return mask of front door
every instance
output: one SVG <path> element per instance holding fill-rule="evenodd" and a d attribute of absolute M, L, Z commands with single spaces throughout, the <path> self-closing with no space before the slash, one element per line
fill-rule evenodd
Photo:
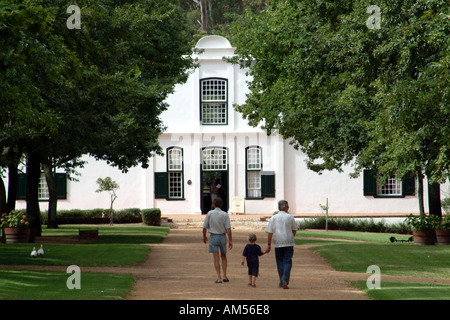
<path fill-rule="evenodd" d="M 202 214 L 207 214 L 211 209 L 212 202 L 211 197 L 211 185 L 214 178 L 217 184 L 221 186 L 218 190 L 218 196 L 222 198 L 223 202 L 222 210 L 226 212 L 228 211 L 228 171 L 201 171 L 202 175 L 201 180 L 201 206 Z"/>
<path fill-rule="evenodd" d="M 202 150 L 202 162 L 200 170 L 201 174 L 201 208 L 202 214 L 206 214 L 211 208 L 212 203 L 211 196 L 211 186 L 213 179 L 221 186 L 218 191 L 218 196 L 222 197 L 223 203 L 222 209 L 226 212 L 228 211 L 228 165 L 227 148 L 221 147 L 204 147 Z"/>

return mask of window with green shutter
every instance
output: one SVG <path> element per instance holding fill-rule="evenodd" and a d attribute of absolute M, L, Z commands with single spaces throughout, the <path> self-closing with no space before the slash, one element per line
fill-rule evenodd
<path fill-rule="evenodd" d="M 155 188 L 154 189 L 155 194 L 155 198 L 168 198 L 168 173 L 166 172 L 155 172 L 154 175 Z"/>
<path fill-rule="evenodd" d="M 262 161 L 262 151 L 261 147 L 257 146 L 250 146 L 245 149 L 246 171 L 246 199 L 263 199 L 262 190 L 262 184 L 261 171 L 263 166 Z"/>
<path fill-rule="evenodd" d="M 262 197 L 275 197 L 275 172 L 269 171 L 262 171 L 261 174 L 261 187 Z"/>
<path fill-rule="evenodd" d="M 67 199 L 67 173 L 55 173 L 54 175 L 56 180 L 57 190 L 57 198 L 62 200 Z M 27 174 L 19 173 L 18 176 L 17 187 L 16 200 L 26 200 L 26 192 L 27 178 Z M 39 200 L 44 201 L 48 201 L 48 190 L 45 178 L 42 173 L 40 180 L 38 193 L 39 197 Z"/>
<path fill-rule="evenodd" d="M 385 183 L 381 184 L 377 183 L 376 174 L 371 170 L 363 170 L 363 192 L 364 196 L 385 197 L 396 197 L 415 196 L 415 177 L 403 179 L 403 181 L 395 177 L 387 179 Z"/>
<path fill-rule="evenodd" d="M 55 176 L 57 188 L 57 199 L 67 199 L 67 177 L 66 173 L 55 173 Z"/>

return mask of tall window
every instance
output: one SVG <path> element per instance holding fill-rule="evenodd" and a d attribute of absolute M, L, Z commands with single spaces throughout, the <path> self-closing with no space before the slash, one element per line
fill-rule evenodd
<path fill-rule="evenodd" d="M 168 185 L 169 199 L 183 199 L 183 149 L 176 147 L 172 147 L 167 150 L 167 161 L 168 181 Z"/>
<path fill-rule="evenodd" d="M 256 146 L 246 148 L 246 167 L 247 189 L 247 198 L 262 198 L 261 187 L 261 181 L 262 159 L 262 152 L 260 147 Z"/>
<path fill-rule="evenodd" d="M 200 86 L 201 120 L 202 124 L 204 125 L 227 124 L 227 120 L 228 116 L 227 111 L 227 91 L 228 91 L 226 79 L 209 78 L 201 80 Z"/>

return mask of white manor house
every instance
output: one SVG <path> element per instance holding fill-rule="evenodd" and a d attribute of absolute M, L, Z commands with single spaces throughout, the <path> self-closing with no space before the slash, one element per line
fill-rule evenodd
<path fill-rule="evenodd" d="M 192 72 L 187 82 L 176 87 L 175 92 L 166 100 L 170 107 L 162 114 L 162 121 L 168 128 L 158 141 L 166 154 L 151 159 L 149 168 L 134 167 L 125 174 L 101 161 L 86 157 L 87 163 L 83 169 L 79 169 L 78 181 L 68 181 L 63 173 L 58 174 L 59 194 L 58 209 L 78 209 L 109 208 L 110 200 L 108 193 L 96 193 L 98 178 L 110 177 L 120 185 L 114 205 L 114 209 L 135 208 L 160 208 L 163 215 L 180 214 L 205 214 L 211 207 L 211 184 L 213 177 L 220 186 L 218 193 L 224 200 L 224 209 L 231 213 L 233 198 L 245 199 L 245 214 L 272 214 L 277 208 L 278 200 L 285 199 L 289 201 L 291 214 L 322 214 L 320 204 L 324 205 L 328 199 L 330 214 L 382 216 L 418 213 L 417 183 L 413 180 L 403 181 L 393 178 L 385 185 L 378 185 L 373 177 L 366 171 L 354 180 L 349 177 L 352 167 L 344 168 L 344 172 L 328 171 L 320 175 L 306 168 L 305 155 L 294 148 L 278 134 L 267 136 L 262 129 L 249 126 L 240 113 L 234 111 L 233 104 L 244 104 L 248 91 L 247 82 L 251 80 L 240 66 L 225 62 L 222 57 L 232 57 L 235 50 L 226 38 L 212 35 L 200 39 L 196 46 L 202 52 L 194 54 L 200 65 Z M 47 210 L 48 193 L 44 176 L 42 176 L 40 190 L 41 210 Z M 450 196 L 445 194 L 449 189 L 448 183 L 441 187 L 442 197 Z M 428 207 L 426 181 L 424 192 L 426 212 Z M 18 200 L 17 208 L 26 207 L 25 200 Z"/>

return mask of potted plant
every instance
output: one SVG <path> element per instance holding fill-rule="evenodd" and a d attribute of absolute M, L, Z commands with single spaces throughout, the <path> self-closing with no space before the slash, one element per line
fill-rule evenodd
<path fill-rule="evenodd" d="M 436 227 L 436 235 L 438 244 L 443 245 L 450 245 L 450 214 L 447 214 L 443 215 Z"/>
<path fill-rule="evenodd" d="M 14 210 L 9 213 L 4 213 L 1 218 L 1 226 L 5 236 L 6 243 L 27 242 L 34 242 L 34 238 L 33 233 L 30 227 L 29 217 L 23 212 Z"/>
<path fill-rule="evenodd" d="M 439 217 L 432 215 L 427 215 L 429 216 L 423 215 L 415 216 L 411 214 L 406 219 L 406 224 L 412 227 L 413 231 L 414 244 L 425 245 L 434 245 L 436 242 L 436 234 L 435 229 L 437 221 Z"/>

